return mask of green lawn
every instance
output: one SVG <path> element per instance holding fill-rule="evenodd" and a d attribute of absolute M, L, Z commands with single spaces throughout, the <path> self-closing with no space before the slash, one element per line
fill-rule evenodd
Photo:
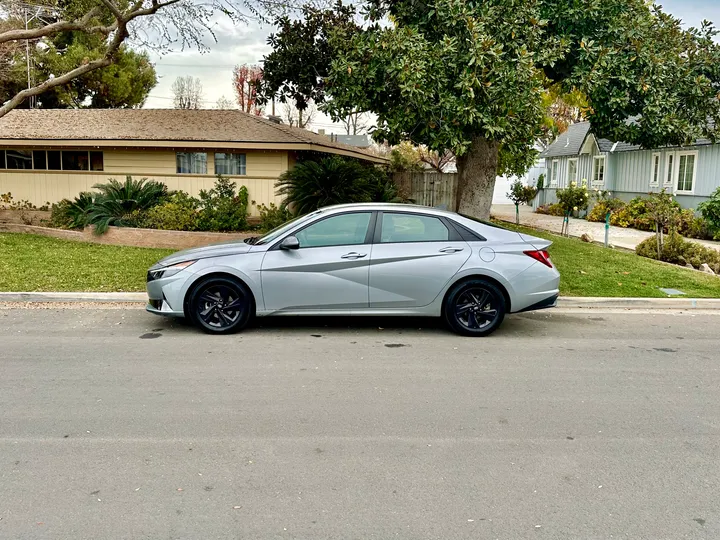
<path fill-rule="evenodd" d="M 553 262 L 561 273 L 560 291 L 562 296 L 615 297 L 666 297 L 658 288 L 676 288 L 686 293 L 690 297 L 701 297 L 715 298 L 720 297 L 720 278 L 641 257 L 631 252 L 621 250 L 607 249 L 599 245 L 586 243 L 582 241 L 528 228 L 511 226 L 505 223 L 501 225 L 553 241 L 549 251 Z"/>
<path fill-rule="evenodd" d="M 156 261 L 169 254 L 172 250 L 108 246 L 62 240 L 26 234 L 0 233 L 0 291 L 144 291 L 146 269 Z M 720 278 L 706 275 L 639 257 L 632 253 L 614 250 L 536 230 L 520 228 L 518 230 L 553 241 L 550 252 L 553 261 L 561 273 L 561 294 L 565 296 L 660 297 L 664 296 L 659 287 L 680 289 L 692 297 L 720 297 Z"/>
<path fill-rule="evenodd" d="M 34 235 L 10 233 L 0 233 L 0 291 L 93 291 L 97 292 L 118 291 L 144 291 L 147 268 L 168 254 L 173 250 L 110 246 L 63 240 Z"/>

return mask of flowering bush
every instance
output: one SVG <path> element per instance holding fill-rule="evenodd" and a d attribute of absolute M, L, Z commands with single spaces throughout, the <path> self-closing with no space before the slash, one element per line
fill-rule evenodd
<path fill-rule="evenodd" d="M 573 181 L 567 188 L 557 190 L 556 195 L 559 204 L 563 210 L 565 216 L 569 216 L 573 211 L 577 212 L 587 209 L 589 202 L 589 195 L 587 189 L 584 187 L 578 187 L 576 182 Z"/>

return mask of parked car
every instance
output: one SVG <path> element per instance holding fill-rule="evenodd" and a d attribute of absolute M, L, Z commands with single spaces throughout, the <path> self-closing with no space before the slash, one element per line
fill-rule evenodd
<path fill-rule="evenodd" d="M 262 236 L 182 251 L 165 258 L 149 269 L 147 276 L 148 312 L 188 318 L 206 332 L 220 334 L 242 330 L 257 316 L 288 315 L 441 316 L 453 331 L 468 336 L 487 336 L 501 324 L 506 314 L 552 307 L 558 296 L 559 275 L 546 252 L 551 242 L 443 210 L 403 204 L 370 203 L 330 206 L 291 221 Z"/>

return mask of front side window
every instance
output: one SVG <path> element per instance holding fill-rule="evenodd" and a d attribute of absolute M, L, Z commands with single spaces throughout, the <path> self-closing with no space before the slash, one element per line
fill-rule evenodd
<path fill-rule="evenodd" d="M 604 187 L 605 183 L 605 157 L 594 157 L 593 183 L 593 187 Z"/>
<path fill-rule="evenodd" d="M 371 212 L 360 212 L 333 216 L 310 225 L 296 234 L 301 248 L 339 246 L 364 244 L 366 237 L 371 216 Z"/>
<path fill-rule="evenodd" d="M 177 174 L 207 174 L 207 154 L 203 152 L 177 152 L 176 156 Z"/>
<path fill-rule="evenodd" d="M 693 183 L 695 171 L 695 166 L 696 156 L 693 154 L 683 154 L 679 156 L 678 163 L 677 192 L 693 192 Z"/>
<path fill-rule="evenodd" d="M 381 243 L 431 242 L 438 241 L 436 242 L 448 241 L 450 236 L 448 229 L 440 219 L 435 217 L 401 213 L 383 213 L 382 217 L 381 234 Z"/>
<path fill-rule="evenodd" d="M 660 173 L 660 154 L 656 153 L 652 155 L 652 173 L 650 181 L 650 185 L 655 186 L 659 185 Z"/>
<path fill-rule="evenodd" d="M 578 159 L 569 159 L 568 162 L 568 185 L 572 185 L 572 182 L 576 182 L 577 185 L 578 177 L 577 179 L 578 173 Z"/>
<path fill-rule="evenodd" d="M 10 149 L 6 151 L 7 169 L 32 169 L 32 151 L 28 150 L 20 150 Z"/>
<path fill-rule="evenodd" d="M 237 153 L 215 153 L 215 174 L 232 175 L 246 175 L 246 155 Z"/>

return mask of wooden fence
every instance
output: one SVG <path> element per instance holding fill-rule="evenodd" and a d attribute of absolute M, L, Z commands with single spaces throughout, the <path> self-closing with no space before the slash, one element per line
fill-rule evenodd
<path fill-rule="evenodd" d="M 393 178 L 399 190 L 401 196 L 411 199 L 417 204 L 433 207 L 445 207 L 452 210 L 455 206 L 457 179 L 457 174 L 453 173 L 419 172 L 403 172 L 394 174 Z"/>

